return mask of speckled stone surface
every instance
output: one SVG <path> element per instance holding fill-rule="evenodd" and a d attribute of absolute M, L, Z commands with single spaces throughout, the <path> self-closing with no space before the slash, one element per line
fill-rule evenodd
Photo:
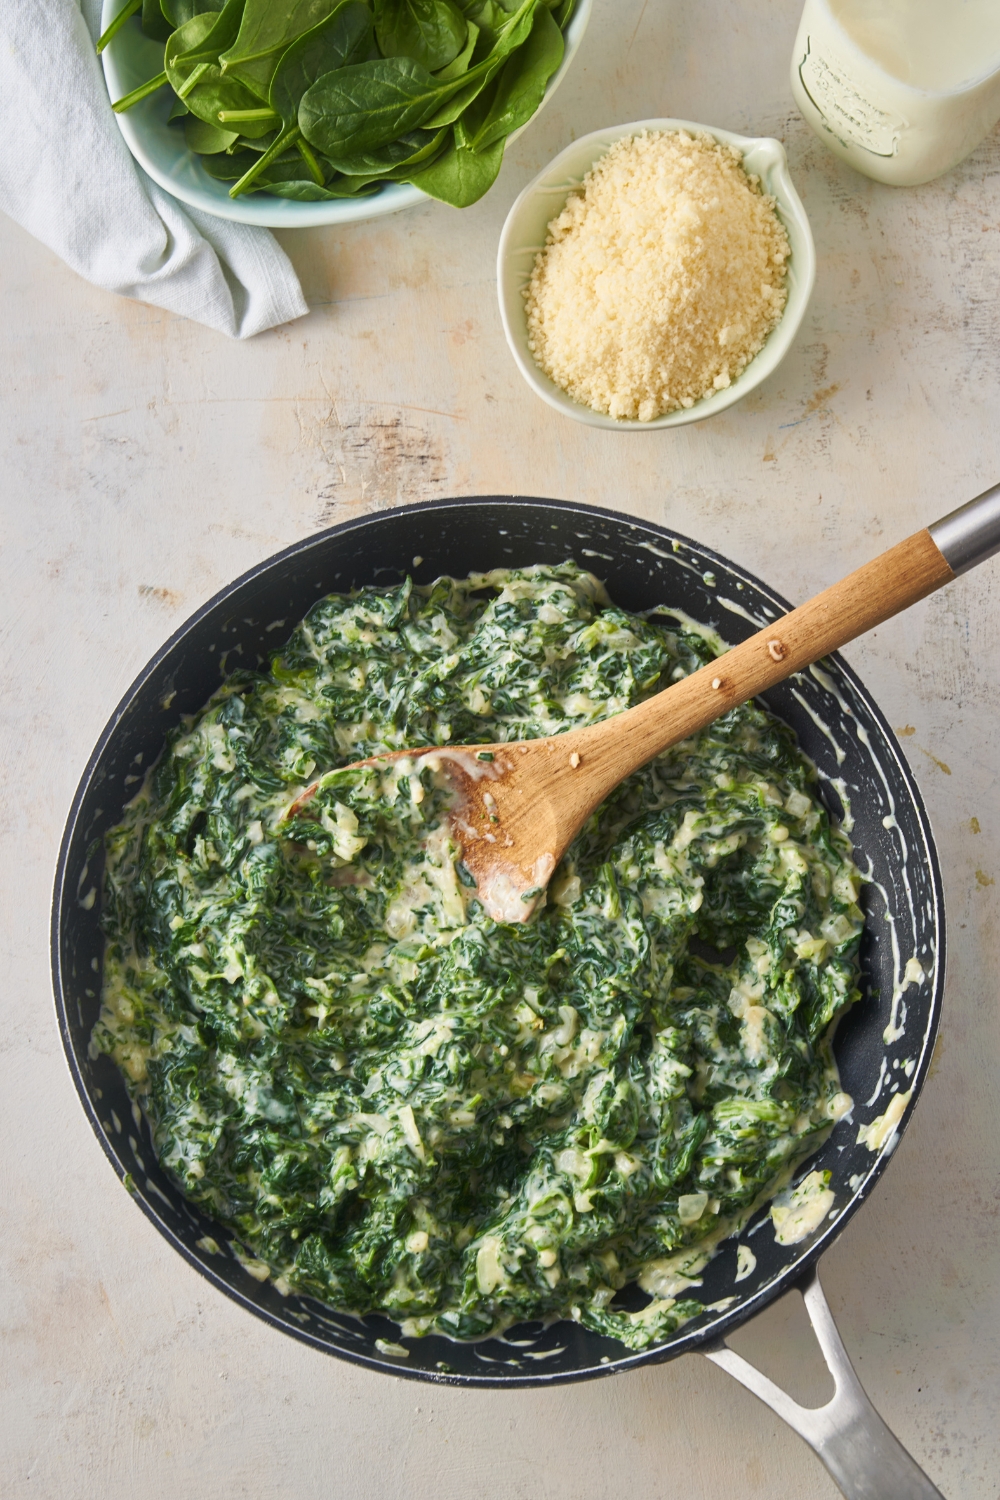
<path fill-rule="evenodd" d="M 1000 134 L 944 179 L 919 189 L 887 189 L 852 174 L 817 143 L 793 108 L 786 72 L 799 12 L 793 0 L 598 0 L 589 34 L 558 98 L 516 144 L 490 197 L 462 214 L 434 204 L 370 225 L 282 234 L 313 308 L 309 317 L 243 345 L 88 287 L 9 222 L 1 221 L 0 729 L 4 1028 L 0 1056 L 0 1318 L 4 1495 L 72 1500 L 191 1497 L 376 1500 L 603 1500 L 626 1495 L 821 1500 L 835 1488 L 805 1446 L 749 1395 L 698 1355 L 618 1380 L 532 1393 L 443 1391 L 356 1370 L 284 1339 L 218 1295 L 169 1249 L 124 1194 L 90 1132 L 60 1054 L 47 966 L 48 900 L 61 825 L 90 747 L 125 687 L 164 638 L 217 587 L 288 542 L 348 516 L 445 494 L 514 492 L 572 497 L 664 521 L 737 559 L 795 600 L 999 479 Z M 922 787 L 939 841 L 950 919 L 950 970 L 939 1051 L 913 1121 L 879 1189 L 822 1263 L 824 1285 L 861 1378 L 883 1415 L 951 1500 L 996 1500 L 1000 1467 L 1000 1178 L 1000 1008 L 997 991 L 1000 854 L 1000 564 L 988 565 L 847 650 L 895 726 Z M 513 196 L 572 137 L 603 124 L 661 114 L 783 138 L 818 242 L 819 278 L 805 326 L 782 369 L 744 403 L 706 424 L 650 435 L 595 432 L 549 411 L 523 384 L 504 345 L 494 293 L 495 242 Z M 801 1304 L 794 1295 L 739 1333 L 733 1343 L 806 1400 L 824 1398 Z"/>

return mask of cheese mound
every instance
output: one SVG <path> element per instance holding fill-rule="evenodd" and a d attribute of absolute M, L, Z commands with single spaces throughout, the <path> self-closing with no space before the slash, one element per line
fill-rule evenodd
<path fill-rule="evenodd" d="M 539 367 L 575 400 L 618 419 L 651 420 L 729 386 L 761 348 L 781 314 L 786 300 L 785 269 L 790 250 L 787 235 L 775 212 L 774 199 L 762 192 L 758 177 L 745 173 L 740 152 L 706 135 L 681 132 L 646 132 L 621 139 L 597 162 L 551 223 L 525 291 L 530 348 Z"/>

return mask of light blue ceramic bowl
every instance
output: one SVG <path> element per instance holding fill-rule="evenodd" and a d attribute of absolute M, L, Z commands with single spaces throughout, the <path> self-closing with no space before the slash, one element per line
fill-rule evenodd
<path fill-rule="evenodd" d="M 409 184 L 388 184 L 375 195 L 356 201 L 300 202 L 258 193 L 231 200 L 228 183 L 215 180 L 204 169 L 198 156 L 186 147 L 183 132 L 167 120 L 174 96 L 166 87 L 116 118 L 127 145 L 138 162 L 155 182 L 182 202 L 230 220 L 272 227 L 300 227 L 346 223 L 386 215 L 427 200 L 427 194 Z M 122 97 L 162 70 L 162 45 L 145 38 L 136 23 L 128 22 L 101 55 L 111 100 Z M 565 33 L 565 56 L 551 81 L 539 108 L 544 108 L 564 77 L 581 42 L 591 15 L 593 0 L 580 0 Z M 124 0 L 103 0 L 102 29 L 107 27 L 121 8 Z"/>
<path fill-rule="evenodd" d="M 816 259 L 811 229 L 801 201 L 791 181 L 784 146 L 774 138 L 749 138 L 718 128 L 676 119 L 651 119 L 599 130 L 580 138 L 560 153 L 514 202 L 503 229 L 498 250 L 498 293 L 505 336 L 520 372 L 538 396 L 564 414 L 592 426 L 616 430 L 650 431 L 697 422 L 730 407 L 771 374 L 786 354 L 803 319 L 815 281 Z M 776 210 L 789 236 L 791 251 L 787 273 L 788 296 L 782 316 L 761 350 L 731 385 L 695 403 L 691 408 L 674 411 L 650 421 L 619 420 L 578 403 L 550 379 L 535 362 L 528 345 L 527 319 L 523 293 L 538 253 L 545 243 L 547 225 L 562 209 L 570 192 L 579 187 L 587 171 L 620 139 L 646 130 L 706 133 L 742 152 L 745 170 L 760 177 L 764 191 L 776 198 Z"/>

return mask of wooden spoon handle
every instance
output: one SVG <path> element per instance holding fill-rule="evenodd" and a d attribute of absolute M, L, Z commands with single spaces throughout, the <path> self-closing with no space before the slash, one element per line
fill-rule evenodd
<path fill-rule="evenodd" d="M 779 682 L 888 619 L 1000 551 L 1000 488 L 998 484 L 926 529 L 916 533 L 683 680 L 618 718 L 607 720 L 579 733 L 581 750 L 585 743 L 592 787 L 603 784 L 602 797 L 622 779 L 662 751 L 696 733 L 725 712 Z"/>
<path fill-rule="evenodd" d="M 655 753 L 697 732 L 724 712 L 816 661 L 930 594 L 955 577 L 927 530 L 917 532 L 790 612 L 683 679 L 660 698 L 642 704 L 643 709 L 660 706 L 664 740 Z"/>
<path fill-rule="evenodd" d="M 721 714 L 779 682 L 898 613 L 954 578 L 952 570 L 926 529 L 916 533 L 656 697 L 633 710 L 623 754 L 638 767 L 655 754 L 701 730 Z"/>

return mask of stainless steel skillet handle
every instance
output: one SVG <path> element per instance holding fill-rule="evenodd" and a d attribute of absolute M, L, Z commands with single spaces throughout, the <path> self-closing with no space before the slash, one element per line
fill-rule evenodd
<path fill-rule="evenodd" d="M 821 1288 L 815 1268 L 799 1282 L 810 1322 L 835 1384 L 834 1395 L 825 1406 L 806 1409 L 723 1342 L 704 1351 L 707 1358 L 735 1378 L 775 1412 L 812 1447 L 847 1500 L 945 1500 L 941 1494 L 887 1427 L 864 1392 L 846 1351 Z"/>

